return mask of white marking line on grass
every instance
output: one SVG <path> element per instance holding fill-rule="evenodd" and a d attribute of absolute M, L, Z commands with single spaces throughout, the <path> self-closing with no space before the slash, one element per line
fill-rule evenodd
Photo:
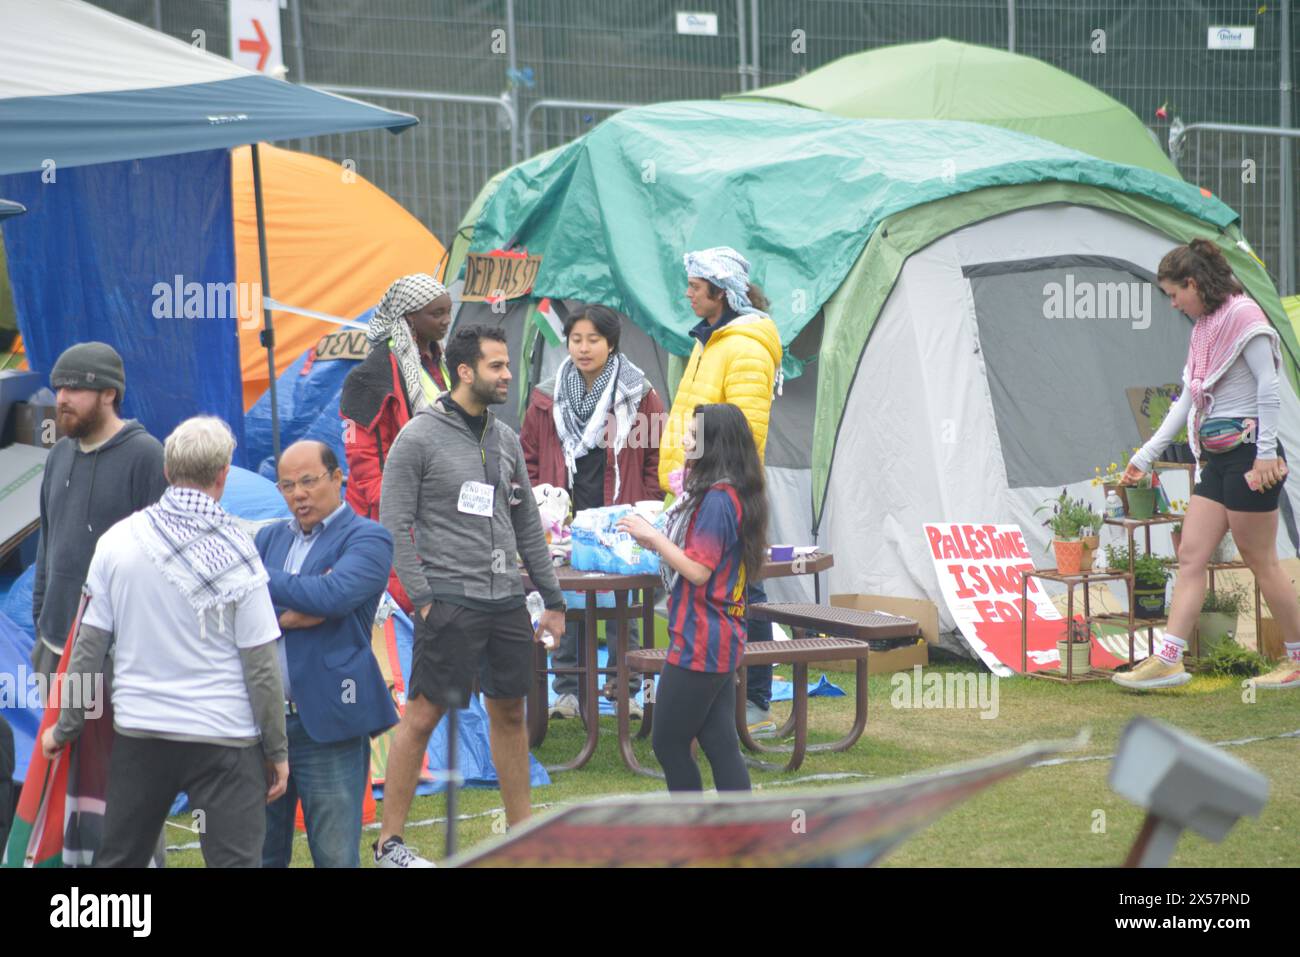
<path fill-rule="evenodd" d="M 1300 728 L 1295 731 L 1274 735 L 1245 738 L 1211 743 L 1215 747 L 1220 747 L 1224 748 L 1266 741 L 1277 740 L 1296 737 L 1300 737 Z M 1114 758 L 1114 754 L 1103 755 L 1059 758 L 1045 760 L 1033 763 L 1030 767 L 1041 767 L 1084 762 L 1110 760 Z"/>
<path fill-rule="evenodd" d="M 754 785 L 754 790 L 765 790 L 771 788 L 788 786 L 810 782 L 870 778 L 874 775 L 860 773 L 846 772 L 822 773 L 804 776 L 787 780 L 781 780 L 759 785 Z"/>
<path fill-rule="evenodd" d="M 496 808 L 476 814 L 464 814 L 456 816 L 458 821 L 464 821 L 479 818 L 492 816 L 504 813 L 504 808 Z M 447 823 L 446 816 L 410 822 L 406 824 L 406 828 L 414 828 Z M 182 845 L 168 845 L 167 852 L 200 849 L 201 845 L 198 841 Z M 532 810 L 537 810 L 565 806 L 572 802 L 547 802 L 531 805 Z M 381 822 L 377 821 L 372 823 L 363 825 L 363 830 L 378 830 L 381 826 Z M 304 832 L 299 832 L 295 827 L 295 840 L 305 840 L 307 836 Z M 171 825 L 186 830 L 191 829 L 182 825 Z"/>

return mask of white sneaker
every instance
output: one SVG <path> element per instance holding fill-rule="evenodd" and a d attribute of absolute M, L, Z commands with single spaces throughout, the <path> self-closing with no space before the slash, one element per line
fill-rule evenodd
<path fill-rule="evenodd" d="M 1192 680 L 1192 676 L 1185 671 L 1182 661 L 1171 664 L 1157 655 L 1150 655 L 1130 671 L 1126 673 L 1117 673 L 1112 676 L 1113 683 L 1130 690 L 1145 690 L 1178 687 L 1184 685 Z"/>
<path fill-rule="evenodd" d="M 641 720 L 644 716 L 644 710 L 634 693 L 629 697 L 629 717 L 633 720 Z"/>
<path fill-rule="evenodd" d="M 755 739 L 770 738 L 774 737 L 778 731 L 777 726 L 769 710 L 760 709 L 753 701 L 746 701 L 746 721 L 750 736 Z"/>
<path fill-rule="evenodd" d="M 564 694 L 559 696 L 557 700 L 550 710 L 550 718 L 555 719 L 576 718 L 580 716 L 579 702 L 574 694 Z"/>
<path fill-rule="evenodd" d="M 381 852 L 377 844 L 372 844 L 375 864 L 380 868 L 436 868 L 436 863 L 422 858 L 406 847 L 401 837 L 394 836 L 385 841 Z"/>

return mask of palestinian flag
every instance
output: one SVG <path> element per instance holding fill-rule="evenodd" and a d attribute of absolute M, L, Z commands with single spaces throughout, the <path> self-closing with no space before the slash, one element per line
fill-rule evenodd
<path fill-rule="evenodd" d="M 3 867 L 61 867 L 64 838 L 64 816 L 71 749 L 64 747 L 52 761 L 45 758 L 41 743 L 45 731 L 58 722 L 61 682 L 56 680 L 48 691 L 48 697 L 13 823 L 3 857 Z M 66 674 L 76 634 L 89 599 L 84 593 L 58 665 L 58 674 Z"/>
<path fill-rule="evenodd" d="M 550 298 L 542 298 L 535 306 L 535 321 L 547 342 L 554 346 L 560 346 L 564 345 L 563 322 L 555 305 Z"/>

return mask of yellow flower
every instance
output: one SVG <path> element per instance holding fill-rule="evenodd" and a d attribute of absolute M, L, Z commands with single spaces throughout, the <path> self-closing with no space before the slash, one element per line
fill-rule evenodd
<path fill-rule="evenodd" d="M 1117 470 L 1118 466 L 1117 463 L 1111 462 L 1109 468 L 1112 472 L 1113 471 Z"/>
<path fill-rule="evenodd" d="M 1098 474 L 1102 473 L 1101 472 L 1101 468 L 1096 466 L 1095 471 Z"/>
<path fill-rule="evenodd" d="M 1097 486 L 1101 484 L 1100 479 L 1094 478 L 1094 479 L 1090 481 L 1093 486 Z"/>

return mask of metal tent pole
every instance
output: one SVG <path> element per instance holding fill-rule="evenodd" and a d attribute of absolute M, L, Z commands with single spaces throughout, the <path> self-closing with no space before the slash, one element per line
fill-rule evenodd
<path fill-rule="evenodd" d="M 265 305 L 270 295 L 268 258 L 259 144 L 251 143 L 251 149 L 260 269 L 263 313 L 263 329 L 259 338 L 267 353 L 270 392 L 273 460 L 277 468 L 281 452 L 274 344 L 274 333 L 271 310 Z"/>

